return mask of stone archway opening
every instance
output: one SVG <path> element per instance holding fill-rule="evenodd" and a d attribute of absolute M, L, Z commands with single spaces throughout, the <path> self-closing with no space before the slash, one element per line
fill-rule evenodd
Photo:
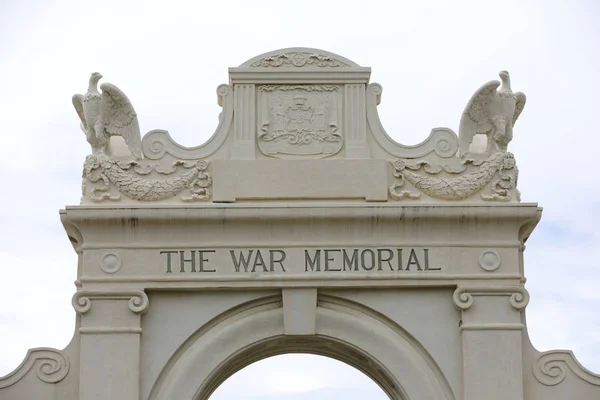
<path fill-rule="evenodd" d="M 256 362 L 274 356 L 292 353 L 302 353 L 329 357 L 347 364 L 371 378 L 391 400 L 426 399 L 444 399 L 451 400 L 455 398 L 439 368 L 417 341 L 399 327 L 357 304 L 329 296 L 322 296 L 315 310 L 315 334 L 286 334 L 281 298 L 270 296 L 249 302 L 242 307 L 223 315 L 189 337 L 172 357 L 156 381 L 149 398 L 153 400 L 165 400 L 175 398 L 184 398 L 198 400 L 209 400 L 216 389 L 235 373 Z"/>
<path fill-rule="evenodd" d="M 368 378 L 391 400 L 403 400 L 408 398 L 401 387 L 396 384 L 388 371 L 359 349 L 353 347 L 346 343 L 327 337 L 316 335 L 314 336 L 279 336 L 256 343 L 237 352 L 213 371 L 197 395 L 196 400 L 213 400 L 211 396 L 222 384 L 239 371 L 254 364 L 273 357 L 289 355 L 308 355 L 325 357 L 342 363 L 358 371 Z"/>
<path fill-rule="evenodd" d="M 213 393 L 209 396 L 209 400 L 250 399 L 270 400 L 275 399 L 287 400 L 308 399 L 319 400 L 333 398 L 366 398 L 374 400 L 389 400 L 389 396 L 385 392 L 376 382 L 364 373 L 348 364 L 327 356 L 303 353 L 286 353 L 261 359 L 237 371 L 219 385 Z"/>
<path fill-rule="evenodd" d="M 269 358 L 288 355 L 299 355 L 323 357 L 342 363 L 371 380 L 374 388 L 378 388 L 384 399 L 399 400 L 406 400 L 411 398 L 394 378 L 394 374 L 390 371 L 375 358 L 363 349 L 359 348 L 348 342 L 329 336 L 316 334 L 318 335 L 276 335 L 252 343 L 232 353 L 217 366 L 206 378 L 194 396 L 194 400 L 213 400 L 212 395 L 231 377 L 244 369 Z"/>

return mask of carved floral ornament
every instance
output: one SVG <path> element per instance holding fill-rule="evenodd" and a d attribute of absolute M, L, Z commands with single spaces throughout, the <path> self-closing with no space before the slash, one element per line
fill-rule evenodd
<path fill-rule="evenodd" d="M 207 171 L 208 162 L 201 160 L 194 162 L 189 162 L 178 160 L 172 163 L 171 168 L 161 168 L 160 166 L 142 165 L 137 161 L 122 162 L 112 159 L 104 153 L 97 153 L 87 157 L 84 166 L 84 183 L 82 187 L 83 196 L 88 195 L 94 201 L 110 200 L 115 201 L 120 200 L 120 193 L 132 199 L 142 201 L 155 201 L 174 197 L 185 189 L 189 191 L 189 195 L 180 197 L 182 201 L 187 202 L 206 200 L 210 197 L 209 187 L 212 183 L 212 178 Z M 153 172 L 167 177 L 164 179 L 150 179 L 145 177 Z M 115 194 L 110 192 L 111 185 L 117 188 L 119 193 Z M 88 189 L 87 183 L 91 184 Z"/>
<path fill-rule="evenodd" d="M 480 193 L 480 199 L 487 201 L 510 201 L 512 197 L 511 190 L 516 188 L 518 173 L 514 156 L 510 153 L 499 152 L 494 154 L 487 160 L 463 159 L 457 166 L 441 165 L 433 165 L 424 161 L 409 163 L 403 160 L 397 160 L 392 163 L 394 170 L 393 175 L 400 180 L 393 184 L 389 189 L 390 198 L 400 200 L 405 198 L 414 200 L 420 198 L 420 192 L 403 189 L 407 180 L 417 189 L 431 197 L 447 200 L 461 200 L 480 192 L 491 182 L 490 193 Z M 520 200 L 520 193 L 516 190 L 516 200 Z"/>
<path fill-rule="evenodd" d="M 468 103 L 462 116 L 458 136 L 448 128 L 436 128 L 426 141 L 416 146 L 404 146 L 389 140 L 373 113 L 381 94 L 381 87 L 375 84 L 368 86 L 367 95 L 376 97 L 367 101 L 366 118 L 377 143 L 396 159 L 391 160 L 389 199 L 395 201 L 412 201 L 430 198 L 445 201 L 457 201 L 477 198 L 483 201 L 520 202 L 520 194 L 517 188 L 518 170 L 513 154 L 506 150 L 513 136 L 513 127 L 524 107 L 526 99 L 523 93 L 513 93 L 508 72 L 500 71 L 501 81 L 490 81 L 477 90 Z M 176 145 L 165 132 L 151 131 L 142 141 L 136 113 L 129 99 L 116 86 L 105 83 L 97 87 L 102 74 L 92 73 L 86 94 L 73 96 L 73 103 L 81 122 L 81 127 L 92 149 L 84 164 L 82 188 L 83 202 L 121 201 L 123 197 L 142 202 L 152 202 L 175 198 L 182 202 L 210 201 L 212 180 L 209 161 L 205 159 L 223 145 L 232 125 L 233 90 L 227 84 L 219 87 L 219 101 L 224 110 L 220 117 L 221 137 L 203 145 L 189 149 Z M 348 94 L 342 85 L 312 84 L 264 84 L 256 87 L 256 101 L 244 106 L 256 107 L 256 135 L 254 141 L 259 151 L 268 157 L 317 159 L 335 155 L 351 144 L 346 136 L 351 128 L 341 125 L 351 120 L 344 109 Z M 263 58 L 250 64 L 255 67 L 338 67 L 347 65 L 328 56 L 299 52 L 289 52 Z M 110 147 L 112 136 L 122 137 L 131 156 L 115 156 Z M 176 158 L 170 162 L 161 158 L 167 154 Z"/>

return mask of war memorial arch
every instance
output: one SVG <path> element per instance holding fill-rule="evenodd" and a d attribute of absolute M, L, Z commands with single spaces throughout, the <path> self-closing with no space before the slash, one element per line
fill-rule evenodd
<path fill-rule="evenodd" d="M 107 400 L 204 400 L 234 372 L 265 357 L 292 352 L 319 354 L 341 360 L 370 376 L 392 400 L 600 400 L 600 376 L 583 368 L 568 350 L 538 352 L 529 341 L 525 317 L 529 296 L 525 289 L 524 246 L 543 213 L 537 204 L 520 202 L 517 163 L 508 148 L 527 98 L 513 86 L 506 70 L 489 83 L 473 82 L 473 96 L 467 102 L 456 134 L 451 128 L 434 128 L 422 143 L 411 147 L 390 139 L 378 116 L 377 107 L 382 99 L 382 85 L 370 82 L 370 70 L 338 55 L 317 49 L 289 48 L 262 54 L 229 71 L 229 83 L 217 87 L 217 100 L 222 109 L 216 131 L 207 142 L 196 147 L 181 147 L 165 130 L 152 130 L 142 137 L 132 101 L 117 86 L 99 81 L 104 77 L 95 72 L 72 102 L 91 150 L 84 163 L 81 202 L 60 211 L 60 218 L 78 259 L 76 289 L 72 302 L 77 315 L 75 335 L 66 349 L 33 348 L 14 372 L 0 379 L 0 399 Z"/>

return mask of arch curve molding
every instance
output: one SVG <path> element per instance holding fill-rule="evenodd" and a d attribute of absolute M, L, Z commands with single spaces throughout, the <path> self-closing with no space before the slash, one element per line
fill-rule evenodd
<path fill-rule="evenodd" d="M 414 338 L 373 315 L 369 315 L 358 309 L 337 301 L 330 303 L 320 299 L 316 314 L 316 334 L 304 336 L 284 336 L 284 319 L 280 301 L 275 301 L 268 306 L 263 303 L 250 310 L 246 309 L 217 322 L 208 329 L 202 329 L 192 336 L 176 353 L 162 372 L 151 393 L 150 400 L 184 399 L 207 400 L 218 386 L 237 371 L 252 363 L 271 356 L 287 353 L 307 353 L 327 356 L 344 362 L 358 369 L 374 380 L 393 400 L 455 400 L 454 396 L 440 369 Z"/>

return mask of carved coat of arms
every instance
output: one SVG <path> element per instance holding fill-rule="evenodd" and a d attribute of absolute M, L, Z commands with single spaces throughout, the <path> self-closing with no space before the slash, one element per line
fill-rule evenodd
<path fill-rule="evenodd" d="M 259 87 L 260 105 L 259 131 L 258 144 L 260 149 L 264 154 L 275 157 L 302 156 L 325 157 L 336 153 L 341 149 L 343 142 L 342 137 L 339 133 L 337 99 L 339 92 L 339 86 L 311 85 L 267 85 Z"/>

